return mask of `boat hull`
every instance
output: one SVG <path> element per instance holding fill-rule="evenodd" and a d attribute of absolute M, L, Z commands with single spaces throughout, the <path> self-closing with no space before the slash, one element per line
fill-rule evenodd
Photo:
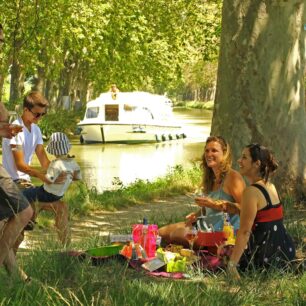
<path fill-rule="evenodd" d="M 150 142 L 163 141 L 177 139 L 181 138 L 185 138 L 185 135 L 183 134 L 180 126 L 176 126 L 142 125 L 120 124 L 79 124 L 82 130 L 81 133 L 81 142 L 90 143 L 122 142 Z"/>

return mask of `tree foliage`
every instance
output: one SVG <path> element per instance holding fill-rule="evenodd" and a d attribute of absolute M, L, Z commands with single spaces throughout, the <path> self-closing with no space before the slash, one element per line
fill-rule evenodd
<path fill-rule="evenodd" d="M 216 58 L 218 51 L 218 43 L 220 32 L 220 18 L 221 1 L 173 0 L 131 0 L 87 0 L 83 1 L 69 0 L 16 0 L 0 2 L 0 19 L 5 31 L 5 46 L 2 50 L 0 68 L 0 81 L 11 72 L 11 103 L 21 96 L 25 79 L 30 81 L 35 88 L 43 91 L 54 105 L 60 103 L 61 96 L 69 95 L 74 99 L 77 95 L 84 101 L 89 93 L 95 95 L 108 89 L 110 83 L 116 82 L 121 90 L 148 90 L 161 93 L 180 87 L 187 75 L 183 73 L 188 66 L 196 68 L 198 64 Z"/>

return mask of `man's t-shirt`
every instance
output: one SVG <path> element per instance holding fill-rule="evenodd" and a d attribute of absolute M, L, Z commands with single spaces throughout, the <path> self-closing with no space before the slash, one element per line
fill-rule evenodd
<path fill-rule="evenodd" d="M 17 170 L 14 158 L 11 149 L 10 145 L 16 145 L 21 148 L 22 148 L 24 156 L 24 160 L 26 164 L 31 165 L 32 158 L 36 148 L 38 144 L 43 144 L 42 134 L 40 128 L 35 124 L 31 124 L 31 132 L 25 126 L 21 118 L 19 118 L 12 123 L 13 124 L 23 125 L 23 131 L 19 133 L 14 137 L 10 139 L 3 138 L 2 143 L 2 162 L 3 166 L 11 176 L 13 180 L 22 179 L 29 181 L 31 180 L 29 175 L 24 173 Z"/>

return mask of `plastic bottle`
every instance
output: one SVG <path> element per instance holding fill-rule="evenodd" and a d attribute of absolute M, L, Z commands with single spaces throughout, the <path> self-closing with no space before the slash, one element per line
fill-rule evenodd
<path fill-rule="evenodd" d="M 140 245 L 141 241 L 142 233 L 142 229 L 143 225 L 141 224 L 135 224 L 133 225 L 132 234 L 133 242 L 135 243 L 139 243 Z"/>
<path fill-rule="evenodd" d="M 234 229 L 230 222 L 230 218 L 228 213 L 224 213 L 224 218 L 223 231 L 226 239 L 226 243 L 232 244 L 235 240 L 234 235 Z"/>
<path fill-rule="evenodd" d="M 148 257 L 155 257 L 156 255 L 156 249 L 157 237 L 158 229 L 157 225 L 153 224 L 152 224 L 148 226 L 147 241 L 146 248 L 146 252 Z"/>
<path fill-rule="evenodd" d="M 142 232 L 141 235 L 141 241 L 140 243 L 145 251 L 148 257 L 151 257 L 148 254 L 147 250 L 148 248 L 148 222 L 146 218 L 143 218 Z"/>
<path fill-rule="evenodd" d="M 149 225 L 148 221 L 145 217 L 143 220 L 141 236 L 140 243 L 142 246 L 146 254 L 149 258 L 155 257 L 156 253 L 156 244 L 158 228 L 157 225 L 153 224 Z"/>

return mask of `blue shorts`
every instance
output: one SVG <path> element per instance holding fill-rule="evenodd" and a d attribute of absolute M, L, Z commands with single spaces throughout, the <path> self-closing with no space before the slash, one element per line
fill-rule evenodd
<path fill-rule="evenodd" d="M 63 197 L 62 196 L 58 196 L 50 193 L 44 190 L 43 185 L 38 187 L 33 187 L 27 188 L 22 191 L 24 196 L 25 196 L 30 203 L 32 203 L 36 201 L 43 202 L 54 202 L 59 200 Z"/>

